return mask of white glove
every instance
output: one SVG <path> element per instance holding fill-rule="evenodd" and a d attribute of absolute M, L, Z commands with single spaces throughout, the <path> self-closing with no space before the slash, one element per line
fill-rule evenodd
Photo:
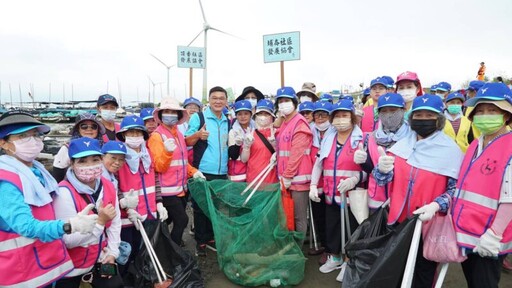
<path fill-rule="evenodd" d="M 317 187 L 317 185 L 311 185 L 310 188 L 309 197 L 312 201 L 316 202 L 320 202 L 319 193 Z"/>
<path fill-rule="evenodd" d="M 274 152 L 271 157 L 269 163 L 274 163 L 274 165 L 277 161 L 277 156 L 276 152 Z"/>
<path fill-rule="evenodd" d="M 364 148 L 362 143 L 359 143 L 358 148 L 354 153 L 354 159 L 353 159 L 356 164 L 363 164 L 366 162 L 368 155 L 366 151 L 364 151 Z"/>
<path fill-rule="evenodd" d="M 176 149 L 176 145 L 174 139 L 172 138 L 170 138 L 164 141 L 164 146 L 167 151 L 172 153 Z"/>
<path fill-rule="evenodd" d="M 267 139 L 272 146 L 275 146 L 276 142 L 275 135 L 275 129 L 272 125 L 271 128 L 271 134 Z"/>
<path fill-rule="evenodd" d="M 163 204 L 159 202 L 158 204 L 157 202 L 157 211 L 159 215 L 161 222 L 164 222 L 168 217 L 168 213 L 167 209 L 163 206 Z"/>
<path fill-rule="evenodd" d="M 244 147 L 246 148 L 250 148 L 254 141 L 254 135 L 253 137 L 252 133 L 247 133 L 244 138 Z"/>
<path fill-rule="evenodd" d="M 71 229 L 72 233 L 76 232 L 80 232 L 82 234 L 86 234 L 91 233 L 95 226 L 98 216 L 97 214 L 90 214 L 89 216 L 90 211 L 94 208 L 94 204 L 89 204 L 75 216 L 69 219 L 69 223 L 71 224 Z"/>
<path fill-rule="evenodd" d="M 287 189 L 291 186 L 292 179 L 288 178 L 282 177 L 284 187 Z"/>
<path fill-rule="evenodd" d="M 359 177 L 353 176 L 342 180 L 341 180 L 337 187 L 337 188 L 341 195 L 342 194 L 348 191 L 353 190 L 359 181 Z"/>
<path fill-rule="evenodd" d="M 235 145 L 239 146 L 243 146 L 242 145 L 244 141 L 244 139 L 243 135 L 237 134 L 235 137 Z"/>
<path fill-rule="evenodd" d="M 378 146 L 378 151 L 380 156 L 378 160 L 378 164 L 377 166 L 379 171 L 386 174 L 390 172 L 394 169 L 394 161 L 396 159 L 392 156 L 388 156 L 384 150 L 383 146 Z"/>
<path fill-rule="evenodd" d="M 124 209 L 133 209 L 137 208 L 139 200 L 138 192 L 133 189 L 132 189 L 128 192 L 129 193 L 123 197 L 125 198 L 120 199 L 119 203 L 121 208 Z"/>
<path fill-rule="evenodd" d="M 419 220 L 423 222 L 431 220 L 437 211 L 439 211 L 440 207 L 438 203 L 436 202 L 432 202 L 432 203 L 424 205 L 413 212 L 413 214 L 419 214 Z"/>
<path fill-rule="evenodd" d="M 133 209 L 129 209 L 127 210 L 128 218 L 134 225 L 137 230 L 140 228 L 137 220 L 141 220 L 145 219 L 135 210 Z"/>
<path fill-rule="evenodd" d="M 198 171 L 193 174 L 193 178 L 195 179 L 199 179 L 198 178 L 206 180 L 206 178 L 201 171 L 198 170 Z"/>
<path fill-rule="evenodd" d="M 482 257 L 497 257 L 500 250 L 500 242 L 502 239 L 502 235 L 497 235 L 489 228 L 480 238 L 478 243 L 472 252 L 478 253 Z"/>

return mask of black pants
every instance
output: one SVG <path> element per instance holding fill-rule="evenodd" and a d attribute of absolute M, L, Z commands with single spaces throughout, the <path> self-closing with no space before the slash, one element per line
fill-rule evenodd
<path fill-rule="evenodd" d="M 479 287 L 488 287 L 490 288 L 495 287 L 497 288 L 501 277 L 501 268 L 503 260 L 505 256 L 504 255 L 500 256 L 496 259 L 495 258 L 481 257 L 477 254 L 469 254 L 467 260 L 461 263 L 462 268 L 467 282 L 468 288 Z"/>
<path fill-rule="evenodd" d="M 131 253 L 126 264 L 124 265 L 118 265 L 119 270 L 121 275 L 124 276 L 127 272 L 130 264 L 135 258 L 137 256 L 141 246 L 142 241 L 142 237 L 140 233 L 133 225 L 129 227 L 123 227 L 121 230 L 121 240 L 130 243 L 131 247 Z"/>
<path fill-rule="evenodd" d="M 323 193 L 318 197 L 321 199 L 320 202 L 317 202 L 311 201 L 311 205 L 315 227 L 316 237 L 317 235 L 317 241 L 319 241 L 321 246 L 325 247 L 326 236 L 325 235 L 325 228 L 326 210 L 325 206 L 326 206 Z"/>
<path fill-rule="evenodd" d="M 325 246 L 327 253 L 336 254 L 340 254 L 341 250 L 341 207 L 334 203 L 330 205 L 328 204 L 325 205 L 325 233 L 326 237 Z M 355 231 L 358 225 L 357 221 L 353 215 L 349 207 L 349 217 L 351 232 Z M 345 233 L 345 239 L 346 243 L 349 239 L 348 234 L 348 228 L 345 221 L 345 228 L 347 233 Z"/>
<path fill-rule="evenodd" d="M 175 243 L 179 245 L 182 243 L 182 239 L 183 233 L 188 224 L 189 220 L 185 210 L 186 204 L 186 197 L 170 196 L 166 197 L 163 197 L 163 206 L 167 209 L 168 213 L 168 217 L 166 221 L 167 225 L 173 224 L 173 228 L 170 234 L 171 238 Z"/>
<path fill-rule="evenodd" d="M 123 282 L 119 274 L 110 278 L 104 278 L 98 275 L 93 274 L 93 278 L 91 286 L 97 288 L 119 288 L 123 287 Z M 81 283 L 82 275 L 73 277 L 60 279 L 56 283 L 55 288 L 79 288 Z M 52 287 L 51 285 L 47 287 Z"/>
<path fill-rule="evenodd" d="M 203 212 L 199 207 L 196 202 L 192 199 L 192 205 L 194 212 L 193 214 L 194 216 L 195 239 L 198 245 L 205 244 L 214 239 L 213 227 L 210 220 Z M 207 181 L 219 179 L 227 179 L 227 175 L 218 175 L 203 173 Z"/>

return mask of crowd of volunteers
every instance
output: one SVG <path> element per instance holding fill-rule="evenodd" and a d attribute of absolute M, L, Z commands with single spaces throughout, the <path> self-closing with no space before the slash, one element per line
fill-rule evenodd
<path fill-rule="evenodd" d="M 97 104 L 98 115 L 79 114 L 68 141 L 55 156 L 51 173 L 35 159 L 43 149 L 43 138 L 51 129 L 24 111 L 9 111 L 0 117 L 0 146 L 4 153 L 0 158 L 0 262 L 3 266 L 0 287 L 79 287 L 82 281 L 90 282 L 93 287 L 122 287 L 130 265 L 137 255 L 142 243 L 140 228 L 147 221 L 161 221 L 172 225 L 171 239 L 184 247 L 183 234 L 189 223 L 193 228 L 196 256 L 206 256 L 207 250 L 216 251 L 214 230 L 208 217 L 190 196 L 186 183 L 190 177 L 208 181 L 219 179 L 250 183 L 270 165 L 271 170 L 263 180 L 264 184 L 280 183 L 293 198 L 295 230 L 305 235 L 311 225 L 307 214 L 311 208 L 320 247 L 308 250 L 309 255 L 319 255 L 319 272 L 328 273 L 339 270 L 337 280 L 342 282 L 348 258 L 342 254 L 342 229 L 354 231 L 361 222 L 357 208 L 349 205 L 348 221 L 342 223 L 340 210 L 345 199 L 354 190 L 366 190 L 370 213 L 389 202 L 388 225 L 396 225 L 417 214 L 420 221 L 428 222 L 437 214 L 451 213 L 459 248 L 468 259 L 461 263 L 468 287 L 498 287 L 502 267 L 511 268 L 505 256 L 512 251 L 512 172 L 509 165 L 512 154 L 510 126 L 512 122 L 512 92 L 505 84 L 471 81 L 468 87 L 453 92 L 449 82 L 441 82 L 425 90 L 416 73 L 407 71 L 394 78 L 388 76 L 376 77 L 364 91 L 361 102 L 351 96 L 334 97 L 328 93 L 317 93 L 315 84 L 307 81 L 297 93 L 292 87 L 280 87 L 272 100 L 268 99 L 255 87 L 247 86 L 230 106 L 226 90 L 219 86 L 209 89 L 207 106 L 194 98 L 187 98 L 182 105 L 174 98 L 164 97 L 158 107 L 141 109 L 140 116 L 127 115 L 120 124 L 114 121 L 119 102 L 111 95 L 100 95 Z M 419 252 L 414 273 L 414 287 L 432 287 L 438 263 L 426 259 Z M 187 216 L 186 207 L 190 200 L 193 208 L 193 220 Z M 113 266 L 117 273 L 103 274 L 103 270 Z"/>

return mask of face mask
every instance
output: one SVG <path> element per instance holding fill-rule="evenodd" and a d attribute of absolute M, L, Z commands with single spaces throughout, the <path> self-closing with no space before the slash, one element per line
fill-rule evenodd
<path fill-rule="evenodd" d="M 473 122 L 476 127 L 480 130 L 483 135 L 490 135 L 495 133 L 504 126 L 504 120 L 503 115 L 475 115 L 473 118 Z"/>
<path fill-rule="evenodd" d="M 306 101 L 312 102 L 312 98 L 308 96 L 302 96 L 300 97 L 300 101 L 301 103 L 308 102 Z"/>
<path fill-rule="evenodd" d="M 416 119 L 412 119 L 411 122 L 411 129 L 417 133 L 419 135 L 424 138 L 426 138 L 437 130 L 437 119 L 422 120 Z"/>
<path fill-rule="evenodd" d="M 459 114 L 462 110 L 462 105 L 450 105 L 446 107 L 448 108 L 447 109 L 450 114 Z"/>
<path fill-rule="evenodd" d="M 116 111 L 114 110 L 101 110 L 101 111 L 100 115 L 102 119 L 108 122 L 113 122 L 116 116 Z"/>
<path fill-rule="evenodd" d="M 31 137 L 28 141 L 25 139 L 16 140 L 12 142 L 15 146 L 15 150 L 14 155 L 20 159 L 26 162 L 30 162 L 34 161 L 39 154 L 43 149 L 44 145 L 42 140 L 35 137 Z"/>
<path fill-rule="evenodd" d="M 144 142 L 144 137 L 142 136 L 138 136 L 134 137 L 125 137 L 125 144 L 129 146 L 130 148 L 135 149 L 140 147 Z"/>
<path fill-rule="evenodd" d="M 315 127 L 320 131 L 324 131 L 328 129 L 330 126 L 330 125 L 329 121 L 326 121 L 322 123 L 315 123 Z"/>
<path fill-rule="evenodd" d="M 384 131 L 388 132 L 396 132 L 401 126 L 403 122 L 404 118 L 405 111 L 401 109 L 394 112 L 380 113 L 379 114 L 379 119 L 381 120 L 382 128 Z"/>
<path fill-rule="evenodd" d="M 445 100 L 444 99 L 445 94 L 441 92 L 437 92 L 436 95 L 437 97 L 438 95 L 441 99 Z"/>
<path fill-rule="evenodd" d="M 352 123 L 350 118 L 334 118 L 332 124 L 337 130 L 338 131 L 346 131 L 352 128 Z"/>
<path fill-rule="evenodd" d="M 409 102 L 413 101 L 416 97 L 417 95 L 416 88 L 412 88 L 410 89 L 403 89 L 399 91 L 397 91 L 403 98 L 405 102 Z"/>
<path fill-rule="evenodd" d="M 252 108 L 255 108 L 257 104 L 257 99 L 248 99 L 248 100 L 250 103 Z"/>
<path fill-rule="evenodd" d="M 165 125 L 169 126 L 173 126 L 177 124 L 178 120 L 178 115 L 172 114 L 162 114 L 162 121 Z"/>
<path fill-rule="evenodd" d="M 261 128 L 265 128 L 271 125 L 272 124 L 272 120 L 270 116 L 262 115 L 257 115 L 255 119 L 256 121 L 257 126 Z"/>
<path fill-rule="evenodd" d="M 290 102 L 286 102 L 280 103 L 278 104 L 279 110 L 280 111 L 286 115 L 290 115 L 295 109 L 293 102 L 289 101 Z"/>
<path fill-rule="evenodd" d="M 98 165 L 79 167 L 73 167 L 73 171 L 75 175 L 78 179 L 79 180 L 83 182 L 90 182 L 92 181 L 100 178 L 102 174 L 102 164 L 98 164 Z"/>

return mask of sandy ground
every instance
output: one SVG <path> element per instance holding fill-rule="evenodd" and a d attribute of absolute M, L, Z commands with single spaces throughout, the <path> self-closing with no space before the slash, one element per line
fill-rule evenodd
<path fill-rule="evenodd" d="M 306 262 L 306 268 L 304 280 L 296 287 L 304 288 L 309 287 L 342 287 L 341 283 L 335 280 L 339 270 L 326 274 L 319 272 L 319 267 L 318 262 L 319 256 L 309 256 L 306 252 L 308 247 L 306 243 L 304 249 L 304 254 L 308 259 Z M 196 257 L 197 259 L 205 280 L 205 286 L 209 288 L 221 288 L 242 287 L 231 282 L 219 268 L 215 252 L 207 250 L 207 257 Z M 467 287 L 460 264 L 451 264 L 449 268 L 447 275 L 444 282 L 443 287 L 451 287 L 458 288 Z M 183 239 L 186 245 L 185 249 L 189 251 L 193 254 L 195 250 L 195 242 L 193 236 L 189 234 L 192 221 L 190 207 L 187 207 L 187 211 L 190 218 L 189 225 L 184 234 Z M 512 273 L 503 272 L 499 287 L 512 287 Z"/>

